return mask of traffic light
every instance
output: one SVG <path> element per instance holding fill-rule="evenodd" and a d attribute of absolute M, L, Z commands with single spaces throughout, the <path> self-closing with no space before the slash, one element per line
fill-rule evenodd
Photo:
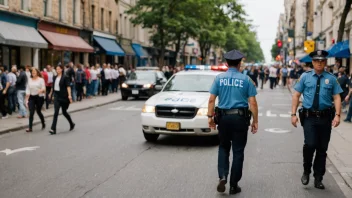
<path fill-rule="evenodd" d="M 282 41 L 280 40 L 278 40 L 277 43 L 278 48 L 281 48 L 282 46 Z"/>
<path fill-rule="evenodd" d="M 305 53 L 309 54 L 310 53 L 314 51 L 315 49 L 315 42 L 312 40 L 308 40 L 310 41 L 304 41 L 304 49 Z"/>

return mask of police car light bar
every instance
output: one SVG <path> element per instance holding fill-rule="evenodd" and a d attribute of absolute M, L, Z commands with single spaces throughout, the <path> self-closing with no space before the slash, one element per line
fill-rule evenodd
<path fill-rule="evenodd" d="M 228 67 L 226 66 L 218 66 L 202 65 L 186 65 L 185 68 L 185 70 L 205 70 L 220 71 L 227 71 L 228 69 Z"/>

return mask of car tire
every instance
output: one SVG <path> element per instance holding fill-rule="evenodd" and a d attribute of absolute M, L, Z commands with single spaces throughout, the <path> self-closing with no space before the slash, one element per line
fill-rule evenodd
<path fill-rule="evenodd" d="M 126 101 L 128 98 L 128 96 L 126 96 L 122 95 L 122 100 Z"/>
<path fill-rule="evenodd" d="M 156 142 L 159 136 L 159 134 L 150 134 L 143 132 L 145 139 L 149 142 Z"/>
<path fill-rule="evenodd" d="M 217 135 L 215 135 L 211 137 L 212 139 L 212 143 L 216 145 L 218 145 L 220 142 L 219 136 Z"/>

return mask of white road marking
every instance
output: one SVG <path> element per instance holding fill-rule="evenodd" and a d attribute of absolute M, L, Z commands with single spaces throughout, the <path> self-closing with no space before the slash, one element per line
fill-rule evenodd
<path fill-rule="evenodd" d="M 288 133 L 291 131 L 289 130 L 278 128 L 269 128 L 264 130 L 267 132 L 276 133 Z"/>
<path fill-rule="evenodd" d="M 266 116 L 269 117 L 277 117 L 277 114 L 271 114 L 271 111 L 269 110 L 267 111 L 266 112 Z"/>
<path fill-rule="evenodd" d="M 134 106 L 130 106 L 128 107 L 122 106 L 111 108 L 109 108 L 109 110 L 116 111 L 140 111 L 143 109 L 141 108 L 137 108 L 133 105 Z"/>
<path fill-rule="evenodd" d="M 260 117 L 264 115 L 262 113 L 258 113 L 259 118 Z"/>
<path fill-rule="evenodd" d="M 4 153 L 7 155 L 5 156 L 20 152 L 27 151 L 33 151 L 41 147 L 37 146 L 33 146 L 35 147 L 26 147 L 13 150 L 9 149 L 7 149 L 0 151 L 0 153 Z"/>
<path fill-rule="evenodd" d="M 121 106 L 117 107 L 111 108 L 108 110 L 120 110 L 124 108 L 124 106 Z"/>
<path fill-rule="evenodd" d="M 280 114 L 279 116 L 284 118 L 288 118 L 292 116 L 288 114 L 287 114 Z"/>

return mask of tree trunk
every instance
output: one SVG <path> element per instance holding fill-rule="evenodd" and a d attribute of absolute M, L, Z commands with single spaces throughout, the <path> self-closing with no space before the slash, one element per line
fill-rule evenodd
<path fill-rule="evenodd" d="M 338 33 L 337 42 L 341 42 L 343 39 L 344 31 L 345 27 L 346 19 L 351 8 L 352 0 L 346 0 L 346 3 L 342 14 L 341 19 L 339 26 Z"/>
<path fill-rule="evenodd" d="M 185 56 L 185 50 L 188 43 L 188 36 L 185 40 L 183 47 L 182 53 L 183 61 L 183 65 L 186 65 L 186 57 L 188 56 Z"/>
<path fill-rule="evenodd" d="M 181 56 L 182 55 L 178 55 L 180 54 L 179 52 L 181 48 L 181 44 L 182 38 L 181 40 L 182 36 L 182 33 L 177 33 L 177 41 L 175 46 L 176 54 L 176 59 L 179 58 L 180 60 Z M 172 65 L 175 66 L 177 65 Z"/>
<path fill-rule="evenodd" d="M 199 44 L 201 55 L 202 61 L 201 59 L 201 64 L 204 64 L 205 50 L 206 43 L 199 43 Z"/>

